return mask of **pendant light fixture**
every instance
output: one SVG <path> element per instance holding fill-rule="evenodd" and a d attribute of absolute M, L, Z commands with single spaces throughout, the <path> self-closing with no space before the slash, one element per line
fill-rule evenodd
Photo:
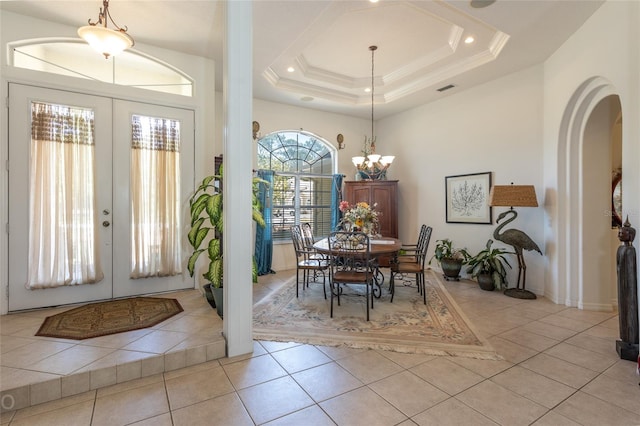
<path fill-rule="evenodd" d="M 392 156 L 382 156 L 376 153 L 376 138 L 374 132 L 374 64 L 375 66 L 374 55 L 378 47 L 374 45 L 369 47 L 371 54 L 371 86 L 370 90 L 371 96 L 371 138 L 365 137 L 363 152 L 363 156 L 358 156 L 352 157 L 352 161 L 358 170 L 357 179 L 382 180 L 386 180 L 386 171 L 396 157 Z"/>
<path fill-rule="evenodd" d="M 135 44 L 133 39 L 127 32 L 127 27 L 119 27 L 112 18 L 109 11 L 109 0 L 103 0 L 103 6 L 100 10 L 99 14 L 98 21 L 93 24 L 89 18 L 88 25 L 78 28 L 78 35 L 82 38 L 95 50 L 104 55 L 107 60 L 110 57 L 118 54 L 126 49 L 130 48 Z M 107 19 L 115 26 L 115 30 L 107 28 Z"/>

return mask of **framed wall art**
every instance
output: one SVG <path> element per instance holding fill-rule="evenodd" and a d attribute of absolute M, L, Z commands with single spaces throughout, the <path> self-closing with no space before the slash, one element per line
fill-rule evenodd
<path fill-rule="evenodd" d="M 446 223 L 454 223 L 492 224 L 492 210 L 489 204 L 489 196 L 491 185 L 491 172 L 478 173 L 452 176 L 445 176 L 446 212 Z"/>

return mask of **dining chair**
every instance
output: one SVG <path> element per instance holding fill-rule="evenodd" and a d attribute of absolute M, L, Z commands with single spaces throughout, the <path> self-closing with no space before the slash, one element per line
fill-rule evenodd
<path fill-rule="evenodd" d="M 428 225 L 423 224 L 420 230 L 416 244 L 403 244 L 401 248 L 401 253 L 396 258 L 397 263 L 407 262 L 416 262 L 417 260 L 416 253 L 421 245 L 425 240 L 429 236 L 427 235 Z"/>
<path fill-rule="evenodd" d="M 366 321 L 369 321 L 369 299 L 373 310 L 373 292 L 372 288 L 374 279 L 374 266 L 371 261 L 371 257 L 369 237 L 365 234 L 360 232 L 348 232 L 338 231 L 331 233 L 328 239 L 328 245 L 331 256 L 329 277 L 331 298 L 330 311 L 330 316 L 333 317 L 334 298 L 337 298 L 338 307 L 340 304 L 340 297 L 343 293 L 343 289 L 351 284 L 361 284 L 365 286 Z"/>
<path fill-rule="evenodd" d="M 419 293 L 423 295 L 424 304 L 426 305 L 426 290 L 424 272 L 424 268 L 427 251 L 432 232 L 432 227 L 423 225 L 424 230 L 424 235 L 419 239 L 413 254 L 414 260 L 404 259 L 404 261 L 395 261 L 390 264 L 390 284 L 391 302 L 393 302 L 395 291 L 395 279 L 397 274 L 415 274 L 416 283 Z"/>
<path fill-rule="evenodd" d="M 308 287 L 310 279 L 310 274 L 313 273 L 314 281 L 316 277 L 316 273 L 321 272 L 323 276 L 323 288 L 325 300 L 327 298 L 326 291 L 326 272 L 329 268 L 329 259 L 325 257 L 314 257 L 317 253 L 314 249 L 306 247 L 302 231 L 300 225 L 292 225 L 291 230 L 292 240 L 296 256 L 297 265 L 296 276 L 296 297 L 300 296 L 299 295 L 300 271 L 302 271 L 303 277 L 303 288 Z"/>
<path fill-rule="evenodd" d="M 316 241 L 311 224 L 307 222 L 300 224 L 300 227 L 302 235 L 305 248 L 313 252 L 310 257 L 312 258 L 328 259 L 328 256 L 324 254 L 318 252 L 313 246 Z"/>

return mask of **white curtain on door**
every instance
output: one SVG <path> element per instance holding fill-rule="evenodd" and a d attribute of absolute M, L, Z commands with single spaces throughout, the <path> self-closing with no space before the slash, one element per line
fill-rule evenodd
<path fill-rule="evenodd" d="M 131 194 L 131 261 L 130 278 L 139 278 L 159 276 L 173 276 L 181 273 L 180 228 L 180 171 L 179 167 L 180 125 L 179 121 L 175 120 L 134 115 L 132 121 L 131 180 L 130 188 Z"/>
<path fill-rule="evenodd" d="M 30 169 L 29 252 L 27 288 L 33 289 L 93 283 L 100 281 L 103 277 L 97 240 L 97 217 L 95 205 L 94 146 L 94 114 L 92 110 L 60 105 L 32 102 L 32 127 Z"/>

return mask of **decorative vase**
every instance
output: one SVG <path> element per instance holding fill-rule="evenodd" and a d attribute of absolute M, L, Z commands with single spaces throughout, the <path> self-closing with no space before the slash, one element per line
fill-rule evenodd
<path fill-rule="evenodd" d="M 477 275 L 477 279 L 479 286 L 482 290 L 491 291 L 495 290 L 495 283 L 494 285 L 493 275 L 488 273 L 482 273 L 484 274 L 479 274 Z"/>
<path fill-rule="evenodd" d="M 217 288 L 212 286 L 211 290 L 212 290 L 213 297 L 215 301 L 216 311 L 220 318 L 223 318 L 223 300 L 224 296 L 222 287 Z"/>
<path fill-rule="evenodd" d="M 445 280 L 452 280 L 459 281 L 459 274 L 463 263 L 462 259 L 446 258 L 442 258 L 440 262 L 443 272 Z"/>
<path fill-rule="evenodd" d="M 205 296 L 208 302 L 212 308 L 216 308 L 216 304 L 213 296 L 212 289 L 212 285 L 213 284 L 209 283 L 202 286 L 205 294 Z"/>

